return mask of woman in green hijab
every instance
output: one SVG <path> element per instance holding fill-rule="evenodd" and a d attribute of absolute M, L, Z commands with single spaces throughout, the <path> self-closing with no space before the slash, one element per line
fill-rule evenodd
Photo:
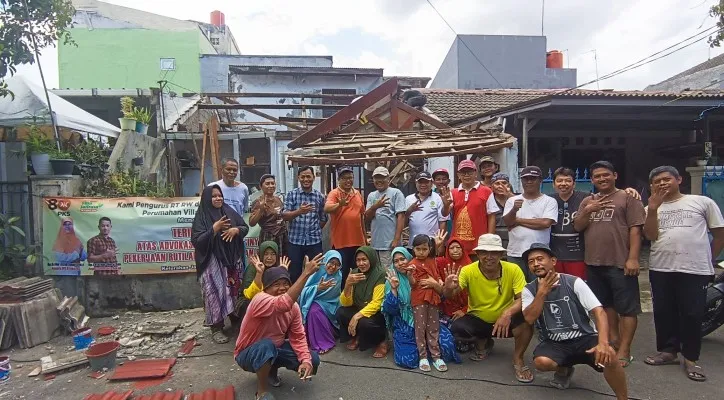
<path fill-rule="evenodd" d="M 340 343 L 350 342 L 346 346 L 348 350 L 365 350 L 375 347 L 374 358 L 384 358 L 388 351 L 386 339 L 386 327 L 384 318 L 381 312 L 381 308 L 385 292 L 385 270 L 380 264 L 376 251 L 367 245 L 358 249 L 355 256 L 356 268 L 351 271 L 347 278 L 345 287 L 340 297 L 341 306 L 336 314 L 340 327 Z"/>
<path fill-rule="evenodd" d="M 259 246 L 258 255 L 253 255 L 249 258 L 249 262 L 244 272 L 241 287 L 243 291 L 235 306 L 236 313 L 242 320 L 244 316 L 249 303 L 254 296 L 263 291 L 263 287 L 261 279 L 264 271 L 268 268 L 278 266 L 282 266 L 289 270 L 290 261 L 286 256 L 278 257 L 279 249 L 277 244 L 273 241 L 264 241 Z"/>

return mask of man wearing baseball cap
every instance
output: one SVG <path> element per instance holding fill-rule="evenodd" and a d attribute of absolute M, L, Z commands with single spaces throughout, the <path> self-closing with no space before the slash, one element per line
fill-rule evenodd
<path fill-rule="evenodd" d="M 404 194 L 398 189 L 390 187 L 390 173 L 386 167 L 380 166 L 373 171 L 373 183 L 377 190 L 369 193 L 366 204 L 365 219 L 371 222 L 371 246 L 377 253 L 380 261 L 384 267 L 392 266 L 391 249 L 402 245 L 401 240 L 402 232 L 404 228 L 406 207 Z"/>
<path fill-rule="evenodd" d="M 571 275 L 555 272 L 556 256 L 546 243 L 534 243 L 523 254 L 531 272 L 535 275 L 536 279 L 526 285 L 522 293 L 522 311 L 527 323 L 537 325 L 541 339 L 533 354 L 535 366 L 539 371 L 556 371 L 550 384 L 559 389 L 568 389 L 576 364 L 586 364 L 598 371 L 603 371 L 605 378 L 618 399 L 627 399 L 627 384 L 624 370 L 617 360 L 616 352 L 608 342 L 608 320 L 607 315 L 601 304 L 588 286 L 581 278 Z M 596 321 L 594 326 L 589 315 Z"/>
<path fill-rule="evenodd" d="M 406 197 L 406 214 L 408 222 L 409 232 L 409 243 L 408 248 L 412 248 L 411 244 L 415 236 L 423 234 L 433 238 L 439 230 L 446 231 L 446 224 L 449 219 L 450 209 L 450 203 L 449 196 L 442 198 L 440 194 L 433 192 L 433 179 L 429 172 L 423 171 L 418 174 L 416 178 L 416 186 L 417 192 Z"/>
<path fill-rule="evenodd" d="M 475 352 L 470 359 L 474 361 L 483 361 L 489 356 L 494 344 L 493 337 L 504 338 L 515 337 L 513 361 L 516 379 L 523 383 L 533 382 L 533 373 L 525 363 L 524 356 L 533 334 L 532 325 L 525 322 L 522 313 L 522 292 L 526 284 L 524 275 L 517 265 L 502 260 L 506 251 L 499 236 L 494 234 L 483 234 L 479 238 L 474 249 L 477 254 L 478 261 L 468 265 L 457 271 L 450 271 L 444 282 L 443 294 L 447 299 L 456 295 L 462 290 L 468 290 L 468 310 L 466 314 L 452 323 L 451 330 L 456 339 L 463 342 L 475 343 Z"/>
<path fill-rule="evenodd" d="M 493 157 L 489 155 L 484 155 L 478 160 L 479 170 L 480 170 L 481 184 L 482 184 L 492 189 L 492 179 L 493 175 L 499 171 L 499 165 L 495 161 Z"/>
<path fill-rule="evenodd" d="M 457 170 L 460 183 L 459 187 L 452 191 L 453 207 L 453 229 L 451 237 L 457 237 L 460 241 L 466 254 L 473 255 L 477 239 L 481 235 L 495 232 L 495 214 L 499 209 L 496 204 L 491 189 L 481 184 L 477 179 L 477 168 L 473 160 L 464 160 L 459 163 Z"/>
<path fill-rule="evenodd" d="M 432 192 L 438 193 L 444 201 L 448 201 L 450 204 L 449 217 L 446 223 L 445 230 L 448 234 L 448 238 L 452 231 L 452 196 L 450 186 L 450 175 L 448 170 L 444 168 L 438 168 L 432 174 L 435 187 Z"/>
<path fill-rule="evenodd" d="M 525 275 L 528 282 L 534 279 L 527 266 L 527 262 L 521 258 L 524 251 L 528 249 L 532 243 L 550 243 L 551 226 L 557 222 L 558 216 L 557 202 L 551 197 L 541 193 L 542 173 L 541 169 L 535 165 L 523 168 L 520 176 L 523 189 L 523 193 L 512 197 L 506 201 L 503 213 L 503 219 L 509 229 L 509 244 L 507 250 L 507 260 L 518 264 Z"/>

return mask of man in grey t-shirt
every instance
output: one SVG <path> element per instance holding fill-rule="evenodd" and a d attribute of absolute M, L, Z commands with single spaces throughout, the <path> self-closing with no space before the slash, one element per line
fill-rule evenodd
<path fill-rule="evenodd" d="M 247 186 L 241 182 L 235 180 L 238 173 L 239 165 L 236 159 L 231 158 L 223 159 L 222 168 L 222 180 L 216 181 L 208 185 L 217 185 L 221 188 L 225 203 L 228 205 L 243 217 L 249 205 L 249 191 Z"/>
<path fill-rule="evenodd" d="M 365 214 L 365 219 L 371 222 L 371 247 L 377 251 L 380 261 L 385 268 L 392 265 L 391 252 L 393 248 L 401 245 L 401 237 L 405 219 L 405 198 L 402 192 L 398 189 L 390 187 L 389 170 L 384 167 L 378 167 L 373 172 L 373 180 L 376 190 L 368 195 Z"/>
<path fill-rule="evenodd" d="M 555 371 L 554 377 L 549 384 L 560 389 L 568 389 L 574 370 L 574 364 L 586 364 L 603 373 L 607 381 L 618 399 L 627 399 L 627 387 L 624 369 L 616 360 L 616 352 L 608 342 L 608 322 L 607 315 L 597 298 L 583 280 L 572 275 L 560 274 L 555 271 L 556 257 L 547 244 L 534 243 L 522 255 L 536 279 L 526 285 L 522 293 L 522 312 L 527 323 L 538 325 L 541 341 L 534 351 L 534 364 L 539 371 Z M 593 315 L 598 331 L 592 323 L 589 314 Z"/>

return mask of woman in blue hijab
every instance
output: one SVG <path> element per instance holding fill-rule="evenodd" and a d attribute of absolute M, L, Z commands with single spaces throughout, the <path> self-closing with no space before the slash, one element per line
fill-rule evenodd
<path fill-rule="evenodd" d="M 341 293 L 342 277 L 341 264 L 342 256 L 337 250 L 329 250 L 323 258 L 322 268 L 309 278 L 298 300 L 300 306 L 308 340 L 311 350 L 323 354 L 329 352 L 336 344 L 336 334 L 339 327 L 336 318 L 336 312 L 340 305 L 339 299 Z"/>
<path fill-rule="evenodd" d="M 411 369 L 417 368 L 419 364 L 419 355 L 415 339 L 413 312 L 410 301 L 411 289 L 409 278 L 412 274 L 414 267 L 408 265 L 413 257 L 406 248 L 398 247 L 392 250 L 393 265 L 387 270 L 387 280 L 385 286 L 385 296 L 382 309 L 388 328 L 392 331 L 394 350 L 394 361 L 399 366 Z M 442 358 L 447 362 L 461 363 L 461 359 L 456 351 L 454 338 L 446 326 L 440 325 L 439 339 Z"/>

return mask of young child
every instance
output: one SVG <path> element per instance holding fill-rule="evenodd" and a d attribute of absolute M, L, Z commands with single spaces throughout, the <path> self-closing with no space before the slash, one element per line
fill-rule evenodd
<path fill-rule="evenodd" d="M 438 371 L 443 372 L 447 370 L 447 366 L 441 357 L 439 342 L 439 331 L 440 327 L 439 314 L 439 305 L 441 301 L 442 282 L 436 265 L 434 248 L 430 237 L 426 235 L 418 235 L 413 240 L 412 244 L 415 256 L 411 264 L 415 269 L 410 283 L 412 288 L 411 295 L 411 302 L 415 327 L 415 337 L 419 355 L 419 368 L 423 371 L 427 372 L 431 370 L 428 358 L 428 348 L 433 361 L 433 365 Z"/>

